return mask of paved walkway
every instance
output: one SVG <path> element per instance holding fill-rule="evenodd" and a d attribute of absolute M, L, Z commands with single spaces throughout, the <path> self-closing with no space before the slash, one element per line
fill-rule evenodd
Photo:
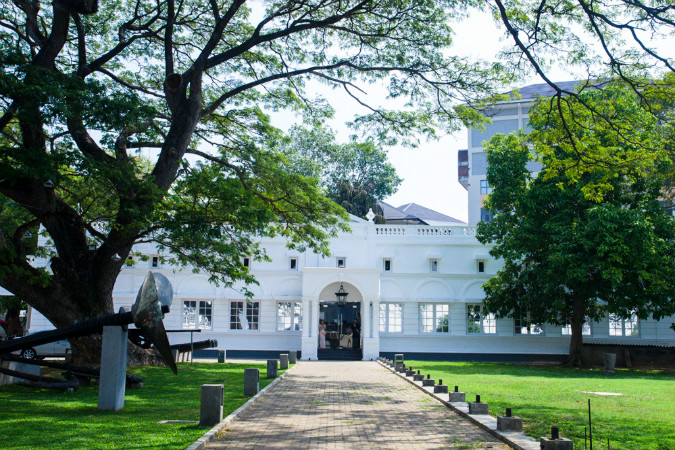
<path fill-rule="evenodd" d="M 265 393 L 258 401 L 227 428 L 220 437 L 209 444 L 207 449 L 263 449 L 267 448 L 306 449 L 501 449 L 510 448 L 467 421 L 399 377 L 374 362 L 307 362 L 303 361 L 282 380 Z"/>

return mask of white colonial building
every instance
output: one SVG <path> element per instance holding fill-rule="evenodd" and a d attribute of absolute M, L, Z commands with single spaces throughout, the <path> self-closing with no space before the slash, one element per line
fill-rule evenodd
<path fill-rule="evenodd" d="M 327 323 L 328 345 L 334 348 L 360 347 L 359 357 L 370 361 L 383 354 L 403 352 L 407 357 L 459 359 L 514 360 L 547 357 L 558 358 L 569 351 L 569 328 L 547 324 L 528 324 L 483 314 L 481 304 L 484 294 L 482 286 L 501 266 L 475 238 L 475 225 L 481 220 L 489 220 L 481 210 L 482 200 L 490 189 L 485 180 L 486 164 L 481 143 L 497 132 L 508 132 L 527 126 L 527 111 L 535 94 L 546 94 L 541 84 L 521 89 L 522 99 L 502 103 L 489 112 L 494 123 L 484 132 L 469 130 L 469 149 L 459 151 L 459 181 L 467 188 L 469 196 L 469 226 L 413 203 L 396 208 L 384 204 L 386 226 L 352 216 L 350 233 L 343 233 L 331 241 L 329 258 L 288 250 L 283 239 L 268 239 L 261 242 L 270 257 L 270 262 L 244 260 L 260 284 L 247 287 L 255 294 L 247 300 L 238 289 L 218 287 L 208 281 L 208 275 L 163 265 L 153 245 L 140 245 L 134 249 L 146 255 L 149 259 L 124 268 L 118 278 L 113 294 L 116 308 L 131 306 L 148 270 L 162 273 L 171 281 L 174 291 L 173 306 L 163 322 L 168 330 L 201 330 L 192 337 L 189 332 L 170 332 L 171 343 L 217 338 L 219 349 L 227 350 L 229 355 L 264 356 L 290 350 L 300 350 L 302 359 L 319 359 L 319 326 L 321 319 Z M 669 327 L 673 319 L 659 321 L 607 317 L 599 322 L 587 324 L 584 342 L 674 346 L 674 333 Z M 43 317 L 34 312 L 30 326 L 31 331 L 52 327 Z M 335 294 L 342 288 L 347 295 L 345 305 L 338 305 Z"/>

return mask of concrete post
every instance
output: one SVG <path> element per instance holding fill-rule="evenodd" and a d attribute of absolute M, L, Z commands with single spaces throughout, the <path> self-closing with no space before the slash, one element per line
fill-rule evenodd
<path fill-rule="evenodd" d="M 223 418 L 223 407 L 224 385 L 220 384 L 207 384 L 201 386 L 200 420 L 199 425 L 201 427 L 212 427 L 221 422 Z"/>
<path fill-rule="evenodd" d="M 288 369 L 289 365 L 289 355 L 287 354 L 280 354 L 280 370 L 284 370 Z"/>
<path fill-rule="evenodd" d="M 244 396 L 251 396 L 256 395 L 259 391 L 259 369 L 255 368 L 245 368 L 244 371 Z"/>
<path fill-rule="evenodd" d="M 289 358 L 289 364 L 296 364 L 297 362 L 297 351 L 290 351 L 288 352 Z"/>
<path fill-rule="evenodd" d="M 268 379 L 272 378 L 276 378 L 278 375 L 278 361 L 275 359 L 270 359 L 272 360 L 267 360 L 267 377 Z"/>
<path fill-rule="evenodd" d="M 218 350 L 218 363 L 225 363 L 226 361 L 226 350 Z"/>
<path fill-rule="evenodd" d="M 99 387 L 98 406 L 98 410 L 118 410 L 123 408 L 126 383 L 127 348 L 128 332 L 120 326 L 104 326 L 102 336 L 102 345 Z"/>

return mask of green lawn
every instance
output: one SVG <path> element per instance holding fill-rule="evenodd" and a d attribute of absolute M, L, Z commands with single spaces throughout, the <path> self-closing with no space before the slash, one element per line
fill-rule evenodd
<path fill-rule="evenodd" d="M 584 428 L 588 423 L 588 399 L 591 400 L 594 449 L 606 450 L 609 437 L 611 450 L 675 450 L 675 374 L 659 371 L 618 369 L 615 375 L 605 375 L 601 369 L 575 369 L 557 366 L 535 366 L 487 363 L 460 363 L 417 361 L 406 361 L 406 365 L 430 374 L 436 380 L 441 379 L 452 391 L 456 385 L 465 392 L 467 401 L 475 401 L 475 394 L 481 395 L 481 401 L 489 403 L 490 413 L 494 416 L 503 415 L 507 407 L 512 408 L 513 415 L 523 418 L 525 433 L 536 438 L 549 435 L 551 425 L 558 425 L 562 436 L 573 439 L 575 449 L 584 449 Z M 608 396 L 586 393 L 582 391 L 620 393 L 620 396 Z"/>
<path fill-rule="evenodd" d="M 179 369 L 177 377 L 168 368 L 156 367 L 130 368 L 128 372 L 144 377 L 144 386 L 139 389 L 127 390 L 124 409 L 114 412 L 97 410 L 98 385 L 83 387 L 73 393 L 53 390 L 40 390 L 14 385 L 0 387 L 0 449 L 26 450 L 43 449 L 181 449 L 187 447 L 207 431 L 196 424 L 157 424 L 162 420 L 199 420 L 200 392 L 201 384 L 225 384 L 224 417 L 250 399 L 243 396 L 243 374 L 245 368 L 256 367 L 261 370 L 260 389 L 274 380 L 265 380 L 266 364 L 232 364 L 196 363 L 192 364 L 178 364 Z"/>

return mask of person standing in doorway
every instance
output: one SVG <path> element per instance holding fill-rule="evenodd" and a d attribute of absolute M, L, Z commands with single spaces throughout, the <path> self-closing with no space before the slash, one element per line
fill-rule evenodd
<path fill-rule="evenodd" d="M 352 328 L 352 348 L 355 349 L 359 349 L 360 347 L 360 328 L 358 323 L 356 319 L 353 321 Z"/>
<path fill-rule="evenodd" d="M 319 348 L 321 349 L 325 349 L 326 347 L 326 326 L 324 320 L 320 320 L 319 331 Z"/>

